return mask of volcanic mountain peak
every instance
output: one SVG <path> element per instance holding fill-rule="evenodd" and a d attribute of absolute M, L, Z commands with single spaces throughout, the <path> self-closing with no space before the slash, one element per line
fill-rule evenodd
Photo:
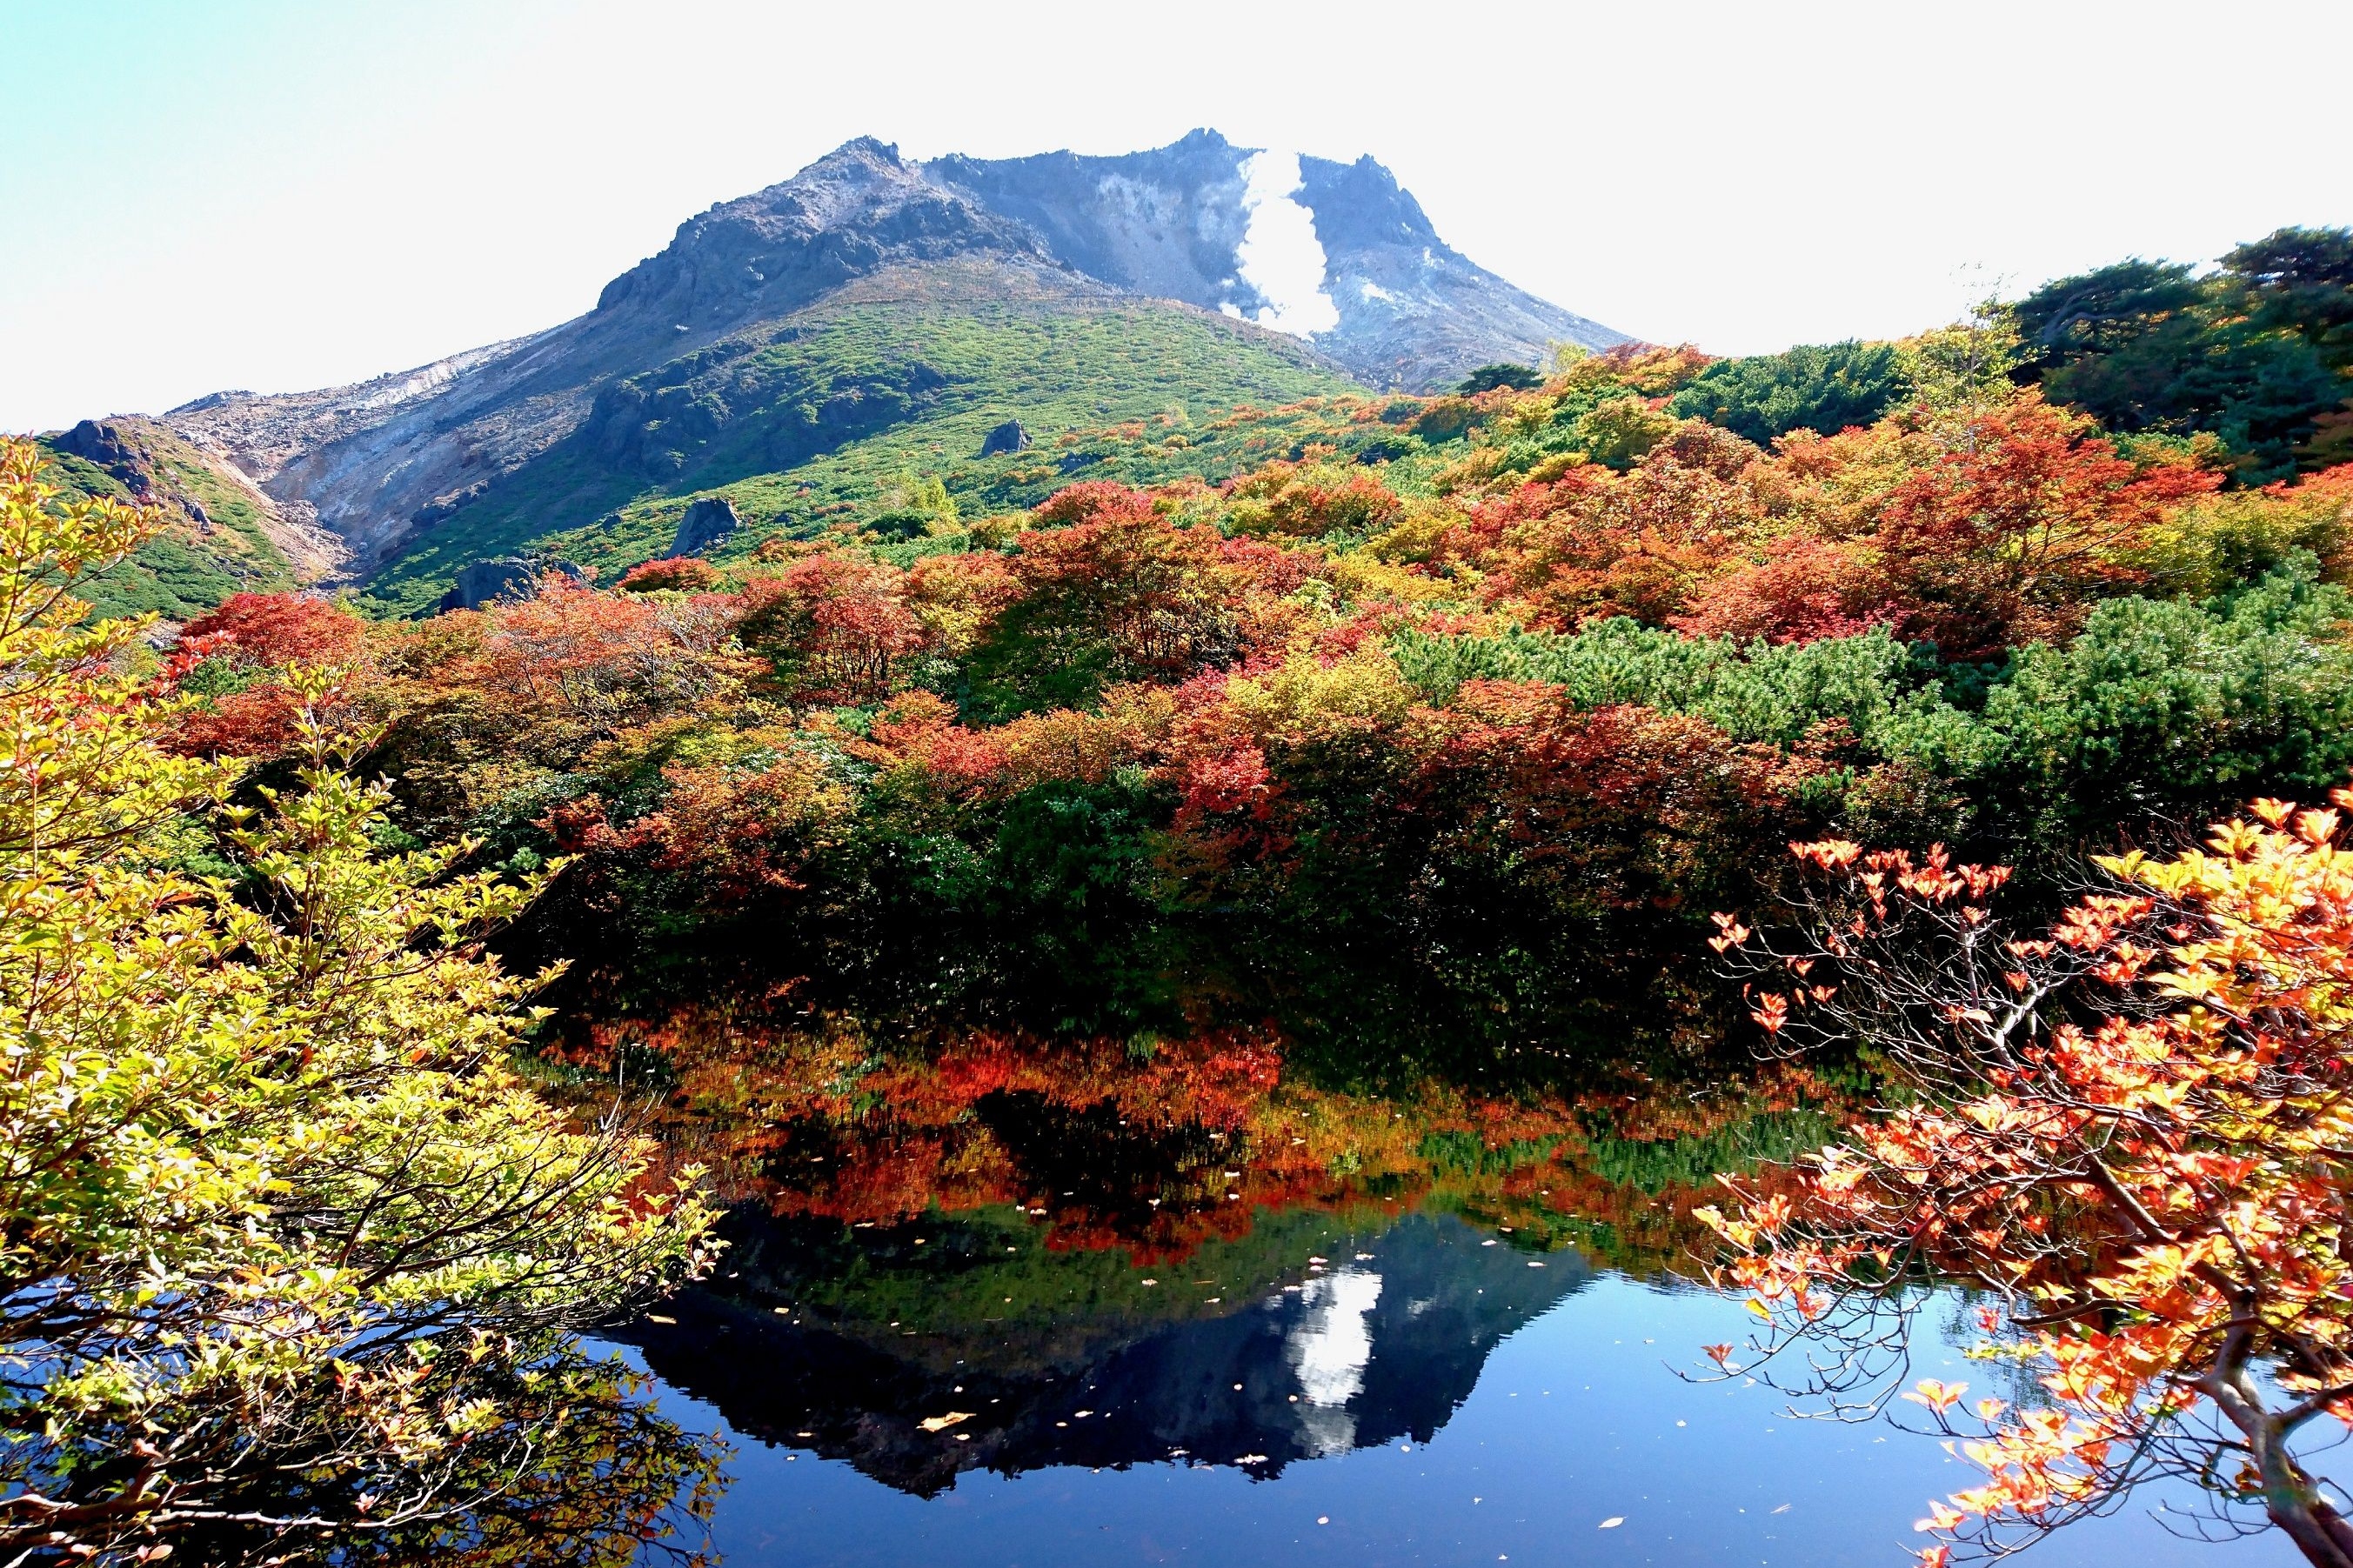
<path fill-rule="evenodd" d="M 724 321 L 782 313 L 829 289 L 889 264 L 936 260 L 979 252 L 1047 262 L 1051 257 L 1041 236 L 928 177 L 922 167 L 901 159 L 895 147 L 864 137 L 846 143 L 786 181 L 715 206 L 682 224 L 669 247 L 610 281 L 598 298 L 598 313 L 623 310 L 673 315 L 691 331 Z"/>
<path fill-rule="evenodd" d="M 1625 338 L 1521 291 L 1446 247 L 1414 198 L 1369 156 L 1348 164 L 1235 144 L 1199 130 L 1164 148 L 1105 158 L 1066 152 L 998 161 L 954 156 L 919 163 L 871 137 L 850 141 L 785 181 L 689 218 L 662 250 L 611 280 L 591 311 L 554 328 L 350 387 L 285 395 L 214 395 L 167 415 L 172 428 L 259 484 L 291 517 L 315 519 L 348 542 L 363 576 L 433 534 L 442 553 L 478 544 L 477 505 L 497 489 L 502 526 L 536 534 L 579 525 L 574 510 L 625 483 L 710 484 L 718 460 L 786 468 L 890 420 L 923 417 L 950 393 L 919 330 L 892 364 L 807 366 L 806 428 L 776 426 L 802 404 L 776 404 L 776 375 L 770 348 L 828 313 L 879 300 L 975 322 L 989 312 L 1211 311 L 1235 320 L 1213 356 L 1254 386 L 1320 384 L 1433 390 L 1499 359 L 1534 363 L 1559 341 L 1600 349 Z M 1135 364 L 1113 401 L 1230 399 L 1240 382 L 1199 382 L 1200 353 Z M 1006 401 L 991 422 L 1034 413 L 1060 363 L 1051 353 L 1015 385 L 957 384 L 954 400 Z M 532 480 L 545 458 L 563 479 Z M 1208 343 L 1197 315 L 1187 342 Z"/>
<path fill-rule="evenodd" d="M 1132 293 L 1181 300 L 1310 339 L 1320 351 L 1371 384 L 1429 391 L 1494 359 L 1537 361 L 1556 341 L 1604 349 L 1626 337 L 1527 295 L 1446 247 L 1415 199 L 1369 154 L 1350 164 L 1232 144 L 1214 131 L 1198 130 L 1166 147 L 1113 157 L 1056 153 L 999 161 L 953 155 L 920 164 L 871 137 L 849 142 L 783 183 L 714 207 L 682 225 L 669 247 L 608 284 L 597 309 L 666 315 L 691 331 L 775 313 L 881 266 L 978 253 L 1062 266 Z"/>

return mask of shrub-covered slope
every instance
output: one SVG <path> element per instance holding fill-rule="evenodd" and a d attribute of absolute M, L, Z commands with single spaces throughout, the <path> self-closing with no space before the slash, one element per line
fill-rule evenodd
<path fill-rule="evenodd" d="M 429 522 L 367 584 L 370 601 L 393 614 L 429 607 L 466 562 L 522 550 L 571 560 L 611 579 L 635 563 L 668 553 L 683 512 L 697 496 L 725 496 L 745 525 L 715 553 L 738 555 L 772 532 L 807 536 L 839 521 L 876 521 L 928 479 L 966 496 L 1002 487 L 1008 473 L 1071 474 L 1090 459 L 1064 439 L 1143 421 L 1180 432 L 1238 405 L 1278 405 L 1349 389 L 1348 380 L 1303 344 L 1202 310 L 1123 295 L 1055 275 L 965 262 L 897 269 L 848 287 L 807 310 L 720 340 L 603 388 L 576 432 Z M 1030 447 L 978 458 L 991 430 L 1017 422 Z"/>
<path fill-rule="evenodd" d="M 237 475 L 157 422 L 134 417 L 85 422 L 40 442 L 52 463 L 51 480 L 89 495 L 151 502 L 158 508 L 166 524 L 120 562 L 83 584 L 79 592 L 100 618 L 154 612 L 174 620 L 202 613 L 236 593 L 282 590 L 316 578 L 334 563 L 334 542 L 285 520 L 277 507 Z"/>
<path fill-rule="evenodd" d="M 703 557 L 660 559 L 687 502 L 642 473 L 648 453 L 679 455 L 684 484 L 730 472 L 733 421 L 691 444 L 629 447 L 643 496 L 616 510 L 603 587 L 547 576 L 532 598 L 370 628 L 325 605 L 245 600 L 195 627 L 228 644 L 189 674 L 185 746 L 269 758 L 290 733 L 280 663 L 330 647 L 418 835 L 477 839 L 494 862 L 578 853 L 551 952 L 606 953 L 646 973 L 736 958 L 892 1005 L 1035 1005 L 1039 1027 L 1173 1027 L 1178 974 L 1339 1043 L 1369 1016 L 1415 1062 L 1492 1048 L 1511 1062 L 1677 1027 L 1693 1042 L 1720 1037 L 1693 969 L 1709 911 L 1769 896 L 1791 839 L 1919 840 L 2016 863 L 2033 895 L 2087 843 L 2163 840 L 2249 795 L 2312 798 L 2353 767 L 2353 467 L 2262 489 L 2226 489 L 2207 448 L 2114 441 L 2094 423 L 1924 342 L 1904 350 L 1904 401 L 1871 425 L 1757 444 L 1673 407 L 1705 366 L 1688 351 L 1629 349 L 1571 362 L 1536 385 L 1430 399 L 1344 392 L 1204 417 L 1176 408 L 977 458 L 998 406 L 983 403 L 718 487 L 742 521 Z M 742 439 L 774 440 L 807 377 L 795 341 L 768 381 L 711 365 L 717 384 L 750 384 Z M 827 330 L 881 332 L 853 310 Z"/>

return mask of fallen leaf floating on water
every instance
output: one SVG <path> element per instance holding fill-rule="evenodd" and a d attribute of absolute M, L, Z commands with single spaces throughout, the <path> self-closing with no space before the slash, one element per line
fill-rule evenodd
<path fill-rule="evenodd" d="M 1606 1530 L 1617 1528 L 1623 1524 L 1624 1521 L 1623 1516 L 1613 1516 L 1601 1521 L 1598 1528 Z"/>
<path fill-rule="evenodd" d="M 953 1411 L 938 1416 L 925 1418 L 919 1423 L 925 1432 L 937 1432 L 972 1418 L 972 1413 Z"/>
<path fill-rule="evenodd" d="M 677 1320 L 673 1317 L 659 1314 L 648 1314 L 648 1321 L 653 1323 L 675 1326 Z"/>
<path fill-rule="evenodd" d="M 1778 1514 L 1788 1512 L 1792 1505 L 1785 1503 L 1769 1511 L 1774 1514 Z"/>

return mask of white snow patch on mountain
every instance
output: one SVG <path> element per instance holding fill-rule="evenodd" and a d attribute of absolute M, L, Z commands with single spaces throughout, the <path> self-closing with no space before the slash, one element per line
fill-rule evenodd
<path fill-rule="evenodd" d="M 1336 305 L 1325 289 L 1327 257 L 1315 234 L 1312 211 L 1293 198 L 1303 183 L 1296 153 L 1271 151 L 1255 153 L 1244 163 L 1246 228 L 1237 250 L 1238 273 L 1254 288 L 1263 302 L 1256 318 L 1261 326 L 1303 338 L 1336 328 L 1341 318 Z"/>

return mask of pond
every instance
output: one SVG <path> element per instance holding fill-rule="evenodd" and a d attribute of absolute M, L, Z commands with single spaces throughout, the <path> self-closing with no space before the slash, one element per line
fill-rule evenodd
<path fill-rule="evenodd" d="M 602 1032 L 662 1077 L 667 1139 L 728 1201 L 727 1249 L 713 1277 L 612 1332 L 672 1421 L 726 1447 L 711 1510 L 644 1560 L 702 1547 L 728 1564 L 1140 1563 L 1905 1563 L 1925 1504 L 1977 1475 L 1898 1418 L 1850 1424 L 1793 1415 L 1785 1398 L 1746 1376 L 1715 1377 L 1701 1345 L 1744 1339 L 1748 1317 L 1703 1283 L 1706 1235 L 1691 1212 L 1721 1194 L 1713 1180 L 1819 1143 L 1852 1097 L 1838 1080 L 1793 1068 L 1754 1068 L 1694 1088 L 1631 1078 L 1487 1092 L 1458 1083 L 1327 1089 L 1288 1068 L 1277 1037 L 1245 1030 L 1080 1044 L 986 1030 L 885 1047 L 871 1027 L 828 1018 L 776 1030 L 688 1016 Z M 2274 1537 L 2216 1547 L 2168 1528 L 2162 1496 L 2142 1492 L 2118 1515 L 2070 1527 L 2034 1549 L 2043 1563 L 2282 1563 L 2296 1560 Z M 1962 1303 L 1946 1296 L 1923 1306 L 1910 1370 L 2018 1396 L 1999 1369 L 1966 1360 Z"/>

